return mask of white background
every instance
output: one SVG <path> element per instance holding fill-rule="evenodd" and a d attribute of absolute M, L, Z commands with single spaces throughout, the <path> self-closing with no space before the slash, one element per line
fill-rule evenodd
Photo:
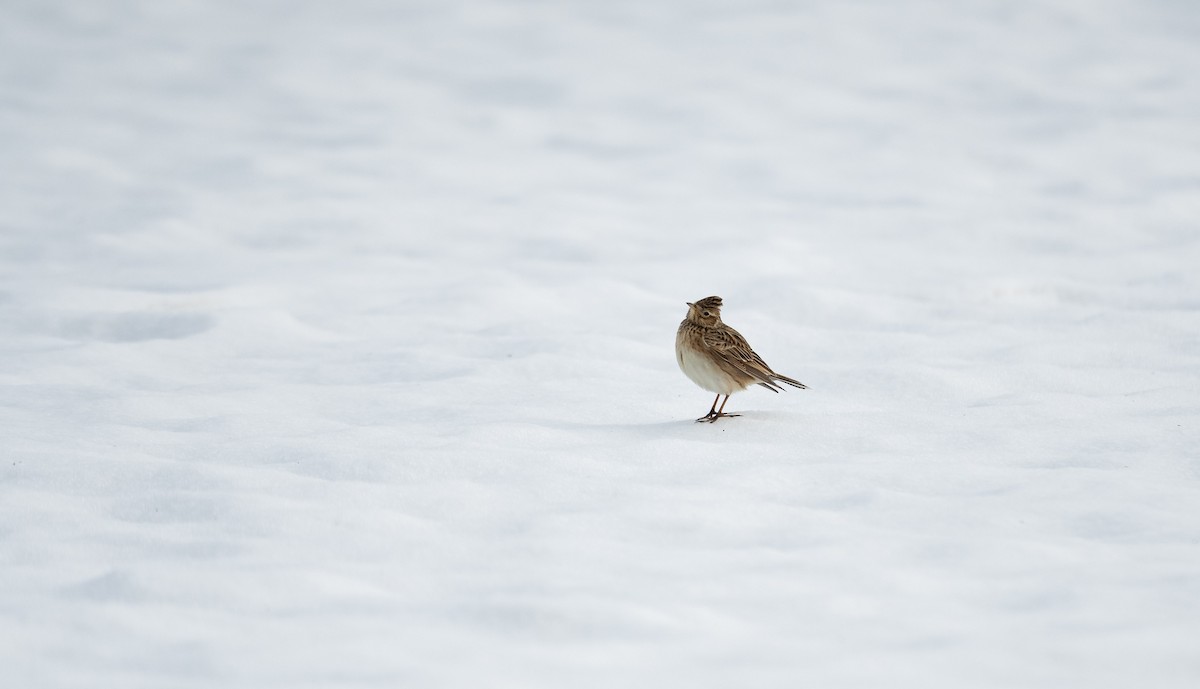
<path fill-rule="evenodd" d="M 861 1 L 249 2 L 6 0 L 0 8 L 0 666 L 4 687 L 1156 687 L 1195 687 L 1200 678 L 1200 5 L 1184 0 Z M 686 301 L 722 295 L 726 317 L 773 367 L 812 386 L 776 395 L 757 387 L 729 401 L 743 417 L 698 426 L 712 399 L 676 370 L 672 341 Z"/>

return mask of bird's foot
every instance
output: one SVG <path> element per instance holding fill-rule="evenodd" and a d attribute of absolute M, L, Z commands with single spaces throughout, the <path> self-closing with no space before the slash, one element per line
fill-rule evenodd
<path fill-rule="evenodd" d="M 700 418 L 696 419 L 696 422 L 701 422 L 714 423 L 717 419 L 725 417 L 738 417 L 742 415 L 738 414 L 716 413 L 714 412 Z"/>

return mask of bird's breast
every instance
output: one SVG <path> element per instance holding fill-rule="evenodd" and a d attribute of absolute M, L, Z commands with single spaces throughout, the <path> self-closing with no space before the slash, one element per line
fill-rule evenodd
<path fill-rule="evenodd" d="M 690 380 L 703 389 L 720 394 L 731 394 L 746 387 L 727 372 L 719 365 L 714 354 L 703 348 L 699 341 L 699 337 L 681 329 L 677 337 L 676 353 L 680 368 Z"/>

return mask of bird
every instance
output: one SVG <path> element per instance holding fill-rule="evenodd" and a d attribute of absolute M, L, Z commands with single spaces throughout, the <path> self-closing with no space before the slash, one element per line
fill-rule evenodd
<path fill-rule="evenodd" d="M 783 383 L 801 389 L 807 389 L 807 385 L 791 378 L 777 373 L 753 350 L 743 336 L 721 320 L 722 299 L 718 296 L 710 296 L 694 302 L 687 302 L 688 311 L 677 332 L 676 353 L 679 366 L 685 375 L 700 387 L 716 394 L 712 407 L 707 414 L 695 421 L 713 423 L 719 418 L 741 416 L 722 412 L 730 395 L 756 384 L 778 393 L 784 389 L 777 383 Z M 717 404 L 723 394 L 725 398 L 718 409 Z"/>

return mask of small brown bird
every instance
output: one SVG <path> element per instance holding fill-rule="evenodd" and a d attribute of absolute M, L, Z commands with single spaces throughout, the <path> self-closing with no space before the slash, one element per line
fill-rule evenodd
<path fill-rule="evenodd" d="M 775 373 L 759 355 L 755 353 L 742 335 L 721 321 L 722 298 L 711 295 L 694 303 L 688 302 L 689 311 L 677 330 L 676 348 L 677 360 L 682 371 L 701 388 L 717 394 L 709 413 L 696 421 L 714 423 L 718 418 L 740 416 L 722 412 L 731 394 L 757 383 L 777 393 L 783 389 L 776 382 L 782 382 L 801 389 L 808 387 L 792 378 Z M 717 403 L 723 394 L 725 399 L 718 410 Z"/>

